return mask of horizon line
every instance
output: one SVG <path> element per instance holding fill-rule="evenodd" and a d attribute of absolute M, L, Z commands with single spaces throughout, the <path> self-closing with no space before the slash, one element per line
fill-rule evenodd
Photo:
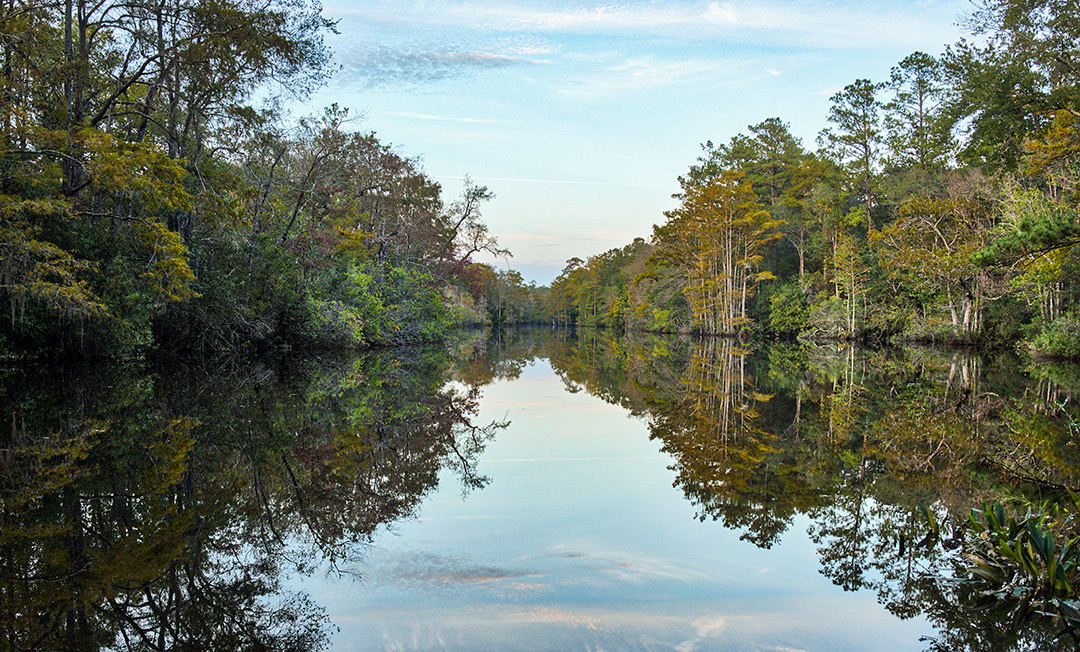
<path fill-rule="evenodd" d="M 553 184 L 607 186 L 620 187 L 655 188 L 663 189 L 669 186 L 657 184 L 624 183 L 614 182 L 590 181 L 559 180 L 539 179 L 508 178 L 492 177 L 478 177 L 450 175 L 432 175 L 432 178 L 439 179 L 447 179 L 462 180 L 469 178 L 476 181 L 497 182 L 508 182 Z"/>

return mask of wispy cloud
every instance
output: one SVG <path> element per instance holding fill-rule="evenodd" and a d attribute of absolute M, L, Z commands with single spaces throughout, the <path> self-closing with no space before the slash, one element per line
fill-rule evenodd
<path fill-rule="evenodd" d="M 339 79 L 343 82 L 369 89 L 389 88 L 399 90 L 468 75 L 485 70 L 496 69 L 529 62 L 518 57 L 495 52 L 459 49 L 449 46 L 433 48 L 423 48 L 415 46 L 374 46 L 374 47 L 345 49 L 338 56 L 343 69 Z"/>
<path fill-rule="evenodd" d="M 450 117 L 427 114 L 408 112 L 388 112 L 388 115 L 420 120 L 462 123 L 491 124 L 505 122 L 504 120 L 460 117 Z"/>
<path fill-rule="evenodd" d="M 703 15 L 704 20 L 710 23 L 721 25 L 733 25 L 738 24 L 739 20 L 738 12 L 730 2 L 726 2 L 722 4 L 717 2 L 711 2 Z"/>
<path fill-rule="evenodd" d="M 606 31 L 631 29 L 644 30 L 697 20 L 695 11 L 689 11 L 678 3 L 664 3 L 641 6 L 618 5 L 550 7 L 539 6 L 535 3 L 481 1 L 448 3 L 433 7 L 428 6 L 405 8 L 396 3 L 371 2 L 364 6 L 339 6 L 329 2 L 326 8 L 331 15 L 354 15 L 383 24 L 446 25 L 466 26 L 483 30 L 553 33 Z"/>
<path fill-rule="evenodd" d="M 507 54 L 525 57 L 536 57 L 554 55 L 560 53 L 563 49 L 561 45 L 537 35 L 518 34 L 501 37 L 493 44 L 496 50 Z M 548 61 L 534 59 L 534 63 L 545 63 Z"/>
<path fill-rule="evenodd" d="M 555 84 L 556 92 L 563 97 L 589 102 L 605 101 L 609 96 L 630 93 L 671 92 L 682 91 L 697 92 L 736 87 L 780 74 L 775 68 L 766 67 L 763 62 L 751 57 L 731 58 L 709 58 L 698 56 L 686 58 L 659 56 L 647 53 L 588 69 L 575 78 L 561 80 Z M 799 65 L 800 57 L 789 57 L 784 58 L 785 63 L 793 67 Z"/>
<path fill-rule="evenodd" d="M 606 69 L 609 74 L 600 84 L 611 88 L 622 88 L 626 89 L 649 88 L 680 84 L 714 82 L 719 78 L 728 76 L 738 66 L 735 62 L 724 60 L 687 59 L 683 60 L 662 60 L 650 55 L 646 55 L 625 60 L 624 62 L 610 66 Z"/>
<path fill-rule="evenodd" d="M 949 0 L 932 0 L 923 4 L 922 11 L 913 11 L 910 5 L 894 7 L 887 3 L 870 3 L 839 0 L 812 0 L 805 2 L 742 0 L 731 1 L 673 0 L 644 3 L 601 5 L 583 7 L 568 3 L 557 5 L 526 0 L 507 2 L 492 0 L 469 1 L 403 8 L 397 3 L 370 3 L 365 6 L 327 7 L 332 15 L 355 15 L 376 23 L 445 28 L 449 26 L 496 33 L 643 35 L 712 40 L 718 35 L 758 43 L 764 31 L 783 38 L 786 45 L 848 48 L 907 42 L 914 35 L 949 31 L 947 23 L 955 18 L 956 3 Z"/>

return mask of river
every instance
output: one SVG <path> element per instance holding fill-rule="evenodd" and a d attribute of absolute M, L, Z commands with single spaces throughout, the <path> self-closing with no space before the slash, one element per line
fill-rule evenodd
<path fill-rule="evenodd" d="M 1051 618 L 1015 626 L 998 612 L 972 610 L 954 577 L 959 561 L 944 547 L 918 544 L 927 531 L 920 504 L 943 519 L 1002 495 L 1052 495 L 1056 487 L 1077 486 L 1080 464 L 1070 419 L 1079 374 L 1071 364 L 1025 366 L 1016 358 L 914 348 L 883 350 L 789 344 L 737 346 L 729 341 L 522 330 L 441 347 L 248 365 L 240 363 L 3 368 L 3 495 L 1 631 L 9 649 L 328 649 L 338 651 L 673 650 L 1018 650 L 1070 645 Z"/>

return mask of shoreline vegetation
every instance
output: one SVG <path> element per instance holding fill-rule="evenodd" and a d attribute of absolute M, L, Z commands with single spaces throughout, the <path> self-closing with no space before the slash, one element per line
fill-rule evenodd
<path fill-rule="evenodd" d="M 0 11 L 0 296 L 0 357 L 138 358 L 152 351 L 193 355 L 401 345 L 438 339 L 451 327 L 485 322 L 484 290 L 496 275 L 490 266 L 474 264 L 476 254 L 508 255 L 482 222 L 481 209 L 493 193 L 467 180 L 459 198 L 447 198 L 439 184 L 425 174 L 419 161 L 353 125 L 348 110 L 335 105 L 293 122 L 279 106 L 306 97 L 329 77 L 333 65 L 322 37 L 335 29 L 316 2 L 101 2 L 18 3 Z"/>
<path fill-rule="evenodd" d="M 287 97 L 304 97 L 330 77 L 332 64 L 322 36 L 335 29 L 316 3 L 81 3 L 26 3 L 0 12 L 1 80 L 0 114 L 0 357 L 132 358 L 155 352 L 194 355 L 388 346 L 438 340 L 454 327 L 532 323 L 757 338 L 936 343 L 990 349 L 1010 346 L 1042 358 L 1080 359 L 1080 77 L 1077 68 L 1080 18 L 1060 3 L 988 0 L 970 17 L 971 40 L 950 45 L 939 57 L 917 52 L 899 62 L 884 83 L 859 79 L 835 94 L 815 151 L 803 145 L 780 118 L 768 118 L 722 144 L 708 142 L 680 182 L 679 205 L 645 238 L 586 259 L 571 259 L 549 288 L 527 283 L 519 273 L 475 261 L 479 254 L 509 257 L 481 218 L 492 191 L 467 179 L 459 197 L 450 200 L 414 159 L 354 125 L 347 109 L 335 106 L 294 122 L 279 108 Z"/>
<path fill-rule="evenodd" d="M 879 343 L 920 342 L 990 349 L 1013 346 L 1039 358 L 1080 359 L 1080 219 L 1080 75 L 1074 65 L 1080 41 L 1080 17 L 1058 3 L 990 0 L 969 21 L 974 41 L 960 41 L 937 57 L 917 52 L 898 62 L 885 82 L 859 79 L 832 96 L 827 123 L 811 152 L 778 117 L 766 119 L 724 143 L 705 142 L 701 156 L 680 179 L 679 206 L 646 238 L 583 260 L 571 259 L 550 288 L 552 318 L 556 323 L 662 332 Z"/>

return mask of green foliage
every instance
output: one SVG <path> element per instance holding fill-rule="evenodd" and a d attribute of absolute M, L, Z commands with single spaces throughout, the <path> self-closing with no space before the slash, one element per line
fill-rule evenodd
<path fill-rule="evenodd" d="M 867 209 L 867 217 L 873 217 L 873 199 L 880 160 L 880 146 L 883 140 L 880 114 L 882 106 L 877 96 L 883 86 L 866 79 L 859 79 L 831 97 L 832 104 L 827 119 L 836 127 L 823 130 L 819 136 L 819 143 L 831 153 L 834 160 L 846 165 Z"/>
<path fill-rule="evenodd" d="M 638 237 L 629 245 L 593 256 L 586 261 L 571 259 L 552 285 L 547 300 L 550 319 L 555 323 L 574 324 L 632 330 L 676 330 L 671 304 L 686 303 L 680 294 L 671 294 L 672 285 L 669 271 L 654 268 L 650 260 L 656 249 Z"/>
<path fill-rule="evenodd" d="M 1018 260 L 1030 260 L 1055 250 L 1071 246 L 1080 240 L 1080 220 L 1076 208 L 1055 201 L 1039 190 L 1028 190 L 1013 188 L 1006 196 L 1002 204 L 1002 220 L 992 239 L 985 248 L 974 254 L 973 259 L 979 265 L 999 264 Z"/>
<path fill-rule="evenodd" d="M 0 74 L 6 100 L 0 104 L 0 301 L 10 317 L 0 327 L 0 339 L 16 353 L 127 357 L 161 347 L 178 352 L 244 352 L 301 347 L 369 346 L 439 338 L 449 325 L 444 303 L 470 282 L 466 271 L 479 251 L 507 256 L 480 218 L 479 206 L 494 195 L 468 181 L 461 199 L 444 206 L 439 185 L 424 174 L 417 160 L 404 157 L 370 133 L 348 128 L 348 110 L 334 106 L 290 126 L 271 109 L 257 111 L 245 104 L 255 96 L 274 106 L 274 88 L 303 96 L 325 79 L 331 58 L 321 39 L 333 26 L 317 4 L 304 0 L 159 4 L 109 1 L 93 4 L 35 4 L 0 13 L 5 65 Z M 476 306 L 457 311 L 457 323 L 469 320 Z"/>
<path fill-rule="evenodd" d="M 309 305 L 310 321 L 306 329 L 309 336 L 318 342 L 329 348 L 359 348 L 365 346 L 370 340 L 365 335 L 365 329 L 371 330 L 371 325 L 362 318 L 361 313 L 366 312 L 365 307 L 334 300 L 325 300 L 312 298 Z"/>
<path fill-rule="evenodd" d="M 1038 357 L 1080 359 L 1080 313 L 1074 311 L 1061 315 L 1043 327 L 1030 339 L 1025 344 Z"/>
<path fill-rule="evenodd" d="M 895 167 L 915 166 L 924 170 L 945 166 L 954 148 L 951 118 L 945 110 L 946 94 L 945 72 L 939 59 L 922 52 L 914 52 L 892 69 L 887 87 L 893 92 L 894 98 L 885 104 L 885 116 L 886 140 L 892 153 L 890 163 Z"/>
<path fill-rule="evenodd" d="M 810 306 L 809 321 L 807 331 L 807 335 L 812 338 L 833 338 L 840 339 L 847 334 L 848 322 L 847 309 L 841 299 L 835 296 L 820 296 Z"/>
<path fill-rule="evenodd" d="M 1080 307 L 1080 261 L 1075 246 L 1080 240 L 1080 129 L 1080 78 L 1072 65 L 1080 26 L 1070 3 L 995 0 L 985 3 L 970 20 L 978 45 L 963 40 L 939 57 L 917 51 L 896 64 L 886 85 L 860 78 L 833 96 L 817 153 L 806 152 L 779 118 L 769 118 L 719 145 L 707 140 L 697 161 L 681 179 L 680 206 L 655 227 L 645 267 L 617 260 L 616 250 L 588 260 L 572 259 L 552 287 L 554 322 L 658 331 L 736 333 L 756 320 L 759 328 L 829 339 L 900 340 L 1003 347 L 1025 337 L 1041 349 L 1071 356 L 1075 338 L 1070 316 Z M 768 212 L 771 225 L 749 236 L 753 202 Z M 719 190 L 736 179 L 748 186 L 724 201 Z M 776 279 L 775 291 L 753 292 L 760 281 Z"/>
<path fill-rule="evenodd" d="M 1064 624 L 1066 633 L 1076 641 L 1080 624 L 1080 546 L 1080 499 L 1071 493 L 1066 501 L 1034 503 L 1023 501 L 1016 510 L 1000 502 L 985 503 L 981 509 L 973 509 L 965 520 L 954 524 L 954 535 L 945 542 L 953 547 L 959 545 L 965 556 L 965 576 L 958 580 L 974 593 L 969 599 L 975 609 L 991 609 L 1009 620 L 1014 628 L 1038 619 L 1056 619 Z M 943 540 L 942 524 L 921 504 L 918 509 L 929 531 L 921 544 L 932 545 Z"/>
<path fill-rule="evenodd" d="M 440 339 L 452 325 L 444 299 L 430 275 L 400 268 L 382 268 L 369 264 L 352 266 L 346 274 L 338 294 L 340 299 L 309 298 L 307 320 L 297 337 L 309 340 L 321 347 L 346 348 L 412 344 Z"/>
<path fill-rule="evenodd" d="M 520 273 L 515 270 L 492 270 L 492 278 L 484 297 L 486 305 L 488 321 L 493 325 L 502 326 L 532 324 L 542 324 L 549 321 L 547 313 L 548 294 L 533 283 L 526 284 Z M 610 324 L 616 323 L 606 314 L 605 321 Z"/>
<path fill-rule="evenodd" d="M 794 335 L 805 331 L 810 323 L 810 310 L 804 293 L 797 282 L 787 282 L 776 286 L 769 296 L 768 328 L 773 332 Z"/>
<path fill-rule="evenodd" d="M 946 52 L 943 63 L 954 86 L 949 109 L 956 118 L 970 121 L 968 140 L 964 149 L 965 158 L 972 161 L 984 161 L 999 169 L 1016 172 L 1021 167 L 1025 143 L 1032 136 L 1044 133 L 1058 110 L 1075 113 L 1080 107 L 1080 74 L 1073 62 L 1077 60 L 1080 40 L 1080 21 L 1072 3 L 1056 0 L 989 0 L 972 15 L 971 25 L 976 36 L 975 42 L 961 41 Z"/>

